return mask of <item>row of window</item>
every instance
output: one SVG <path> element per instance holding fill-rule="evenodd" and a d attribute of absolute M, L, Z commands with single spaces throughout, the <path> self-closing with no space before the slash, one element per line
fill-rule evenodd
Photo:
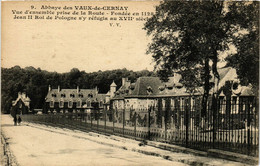
<path fill-rule="evenodd" d="M 76 106 L 78 107 L 82 107 L 82 101 L 80 100 L 76 102 Z M 59 107 L 62 108 L 64 107 L 64 101 L 61 100 L 59 103 Z M 68 108 L 72 108 L 73 106 L 73 101 L 69 101 L 68 104 Z M 54 101 L 50 101 L 50 103 L 49 103 L 51 108 L 55 107 L 54 106 Z M 91 106 L 91 102 L 89 101 L 87 101 L 87 107 L 90 107 Z M 101 100 L 99 103 L 99 107 L 103 107 L 103 103 Z"/>
<path fill-rule="evenodd" d="M 78 97 L 82 98 L 85 96 L 82 94 L 78 94 Z M 93 94 L 89 94 L 87 95 L 89 98 L 93 98 Z M 70 94 L 70 97 L 73 98 L 77 95 L 74 94 Z M 54 97 L 57 97 L 57 94 L 53 94 L 50 96 Z M 60 94 L 62 95 L 60 96 L 65 98 L 66 96 L 66 94 Z"/>
<path fill-rule="evenodd" d="M 128 109 L 130 107 L 141 108 L 147 108 L 151 106 L 159 107 L 158 106 L 158 100 L 156 99 L 154 100 L 139 100 L 137 103 L 136 101 L 124 100 L 126 101 L 125 105 Z M 179 107 L 183 110 L 184 110 L 185 104 L 185 98 L 181 98 L 177 99 L 171 99 L 170 102 L 170 107 L 175 107 L 175 106 L 178 102 Z M 124 108 L 124 102 L 123 100 L 117 101 L 119 100 L 115 100 L 114 104 L 114 108 L 115 107 L 119 109 Z M 196 100 L 195 98 L 191 98 L 190 101 L 190 105 L 192 109 L 193 110 L 195 106 L 196 102 L 194 101 Z M 164 99 L 162 99 L 162 108 L 165 108 L 166 106 L 166 100 Z"/>
<path fill-rule="evenodd" d="M 123 100 L 117 101 L 119 100 L 115 100 L 113 104 L 114 104 L 114 108 L 120 109 L 124 109 L 124 104 L 126 109 L 132 108 L 130 109 L 144 110 L 148 110 L 148 109 L 151 105 L 155 107 L 158 107 L 158 101 L 156 98 L 154 101 L 148 100 L 139 100 L 138 102 L 134 101 L 131 101 L 127 99 L 124 103 Z M 184 98 L 177 98 L 175 99 L 171 99 L 170 102 L 170 106 L 172 109 L 177 108 L 181 109 L 179 110 L 181 111 L 185 111 L 187 105 L 190 109 L 190 111 L 196 111 L 196 107 L 199 106 L 201 102 L 201 98 L 190 98 L 190 100 L 189 101 Z M 229 112 L 232 114 L 237 114 L 241 112 L 246 112 L 246 110 L 250 110 L 253 114 L 255 112 L 255 108 L 253 107 L 253 103 L 247 100 L 240 102 L 238 97 L 232 97 L 232 99 L 229 104 Z M 224 99 L 224 98 L 219 100 L 219 113 L 224 114 L 228 113 L 227 112 L 227 108 L 228 103 L 227 103 Z M 162 98 L 161 106 L 164 110 L 166 106 L 166 100 Z M 209 109 L 209 105 L 207 105 L 207 109 Z"/>

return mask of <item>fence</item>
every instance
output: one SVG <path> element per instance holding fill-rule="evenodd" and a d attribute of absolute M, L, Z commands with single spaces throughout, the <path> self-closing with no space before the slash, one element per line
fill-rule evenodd
<path fill-rule="evenodd" d="M 54 113 L 39 115 L 23 115 L 23 120 L 26 121 L 61 127 L 76 129 L 84 131 L 92 131 L 122 136 L 137 139 L 145 139 L 170 143 L 201 150 L 205 150 L 213 148 L 236 152 L 254 156 L 258 155 L 259 136 L 258 127 L 258 104 L 256 98 L 252 97 L 229 98 L 231 99 L 220 98 L 217 100 L 209 100 L 206 114 L 201 114 L 201 97 L 175 97 L 173 98 L 165 98 L 157 99 L 157 105 L 151 106 L 147 109 L 119 109 L 115 108 L 110 110 L 92 110 L 88 112 L 77 111 L 72 113 Z"/>

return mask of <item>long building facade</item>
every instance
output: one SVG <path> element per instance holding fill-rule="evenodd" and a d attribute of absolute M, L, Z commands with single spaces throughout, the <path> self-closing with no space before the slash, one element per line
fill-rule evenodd
<path fill-rule="evenodd" d="M 70 112 L 89 112 L 92 110 L 103 110 L 105 101 L 106 94 L 101 94 L 99 93 L 97 88 L 91 89 L 80 89 L 78 86 L 77 89 L 61 89 L 58 85 L 58 89 L 52 89 L 49 85 L 48 93 L 45 99 L 45 103 L 43 111 L 44 113 L 53 112 L 61 112 L 65 113 Z"/>
<path fill-rule="evenodd" d="M 181 76 L 176 74 L 175 77 L 170 77 L 168 82 L 163 82 L 157 77 L 139 77 L 135 83 L 131 83 L 127 78 L 122 78 L 122 85 L 115 93 L 114 97 L 110 99 L 110 110 L 116 112 L 114 119 L 119 122 L 121 122 L 123 118 L 127 123 L 136 123 L 142 127 L 148 127 L 148 122 L 150 127 L 161 128 L 179 128 L 188 125 L 191 129 L 195 126 L 208 125 L 208 129 L 211 128 L 213 121 L 212 119 L 215 113 L 218 112 L 219 124 L 226 123 L 231 120 L 227 116 L 233 118 L 233 123 L 237 125 L 237 128 L 246 124 L 240 124 L 249 117 L 241 118 L 245 114 L 247 115 L 250 109 L 248 105 L 252 104 L 255 100 L 254 94 L 249 86 L 243 86 L 239 85 L 239 81 L 236 74 L 235 69 L 229 68 L 219 69 L 220 80 L 218 82 L 218 87 L 216 80 L 213 84 L 217 85 L 211 89 L 210 94 L 211 97 L 208 100 L 208 105 L 207 110 L 203 111 L 201 105 L 203 93 L 203 88 L 198 88 L 192 93 L 187 92 L 187 90 L 180 82 Z M 227 92 L 224 87 L 226 86 L 227 82 L 231 82 L 230 92 Z M 213 100 L 212 96 L 218 97 L 218 102 L 216 106 Z M 250 114 L 255 115 L 257 111 L 252 109 Z M 137 122 L 131 121 L 136 115 L 138 120 Z M 203 122 L 206 119 L 212 123 L 210 124 Z M 216 111 L 211 111 L 215 106 Z M 150 123 L 148 120 L 148 115 L 150 118 Z"/>

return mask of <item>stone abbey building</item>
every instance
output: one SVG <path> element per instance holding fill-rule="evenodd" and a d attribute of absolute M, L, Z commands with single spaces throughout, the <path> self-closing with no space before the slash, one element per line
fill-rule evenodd
<path fill-rule="evenodd" d="M 49 85 L 48 93 L 45 99 L 45 103 L 43 111 L 44 113 L 53 112 L 64 112 L 62 113 L 71 112 L 87 112 L 93 109 L 97 110 L 98 109 L 103 109 L 103 104 L 105 103 L 105 99 L 106 95 L 104 94 L 100 94 L 98 91 L 97 87 L 92 89 L 80 89 L 78 86 L 77 89 L 61 89 L 59 85 L 57 89 L 52 89 Z"/>

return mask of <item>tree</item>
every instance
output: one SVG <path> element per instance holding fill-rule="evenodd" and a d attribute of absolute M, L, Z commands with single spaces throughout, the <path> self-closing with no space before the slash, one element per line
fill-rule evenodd
<path fill-rule="evenodd" d="M 258 89 L 259 79 L 259 2 L 247 2 L 233 3 L 229 5 L 229 10 L 232 16 L 237 29 L 242 32 L 233 36 L 233 42 L 237 49 L 237 53 L 230 55 L 226 58 L 227 62 L 227 66 L 230 66 L 235 68 L 237 72 L 239 78 L 242 84 L 247 85 L 250 83 L 252 84 L 254 88 Z"/>
<path fill-rule="evenodd" d="M 72 69 L 71 70 L 68 74 L 67 77 L 69 85 L 71 88 L 76 88 L 77 86 L 78 85 L 79 85 L 78 79 L 81 77 L 81 72 L 78 70 L 80 69 L 74 68 Z"/>
<path fill-rule="evenodd" d="M 25 92 L 31 100 L 31 109 L 36 108 L 43 108 L 44 106 L 45 98 L 48 92 L 48 85 L 51 85 L 52 88 L 57 88 L 59 84 L 61 88 L 68 88 L 75 89 L 78 85 L 80 89 L 86 89 L 98 87 L 100 93 L 107 93 L 113 80 L 117 83 L 118 87 L 121 85 L 121 77 L 129 77 L 132 81 L 136 80 L 139 76 L 151 75 L 154 73 L 147 71 L 134 72 L 126 69 L 121 69 L 106 71 L 102 71 L 90 73 L 86 73 L 85 71 L 80 71 L 76 68 L 72 68 L 70 72 L 60 74 L 55 72 L 50 72 L 32 67 L 20 68 L 22 67 L 16 66 L 8 69 L 6 68 L 1 68 L 1 111 L 5 113 L 9 113 L 12 105 L 12 101 L 16 99 L 18 92 Z"/>
<path fill-rule="evenodd" d="M 147 30 L 147 34 L 152 36 L 152 43 L 149 44 L 147 53 L 152 55 L 154 59 L 158 73 L 163 80 L 167 80 L 169 76 L 173 76 L 175 72 L 182 75 L 182 81 L 186 87 L 197 86 L 203 85 L 204 91 L 202 102 L 202 116 L 206 113 L 207 102 L 211 85 L 210 81 L 212 72 L 215 78 L 219 79 L 219 75 L 217 69 L 217 64 L 219 60 L 219 53 L 229 49 L 229 45 L 232 41 L 232 34 L 238 30 L 234 28 L 233 19 L 232 21 L 233 15 L 231 15 L 225 6 L 226 5 L 224 1 L 165 1 L 160 3 L 160 5 L 156 7 L 156 12 L 145 24 L 144 30 Z M 191 78 L 185 74 L 190 73 Z"/>

